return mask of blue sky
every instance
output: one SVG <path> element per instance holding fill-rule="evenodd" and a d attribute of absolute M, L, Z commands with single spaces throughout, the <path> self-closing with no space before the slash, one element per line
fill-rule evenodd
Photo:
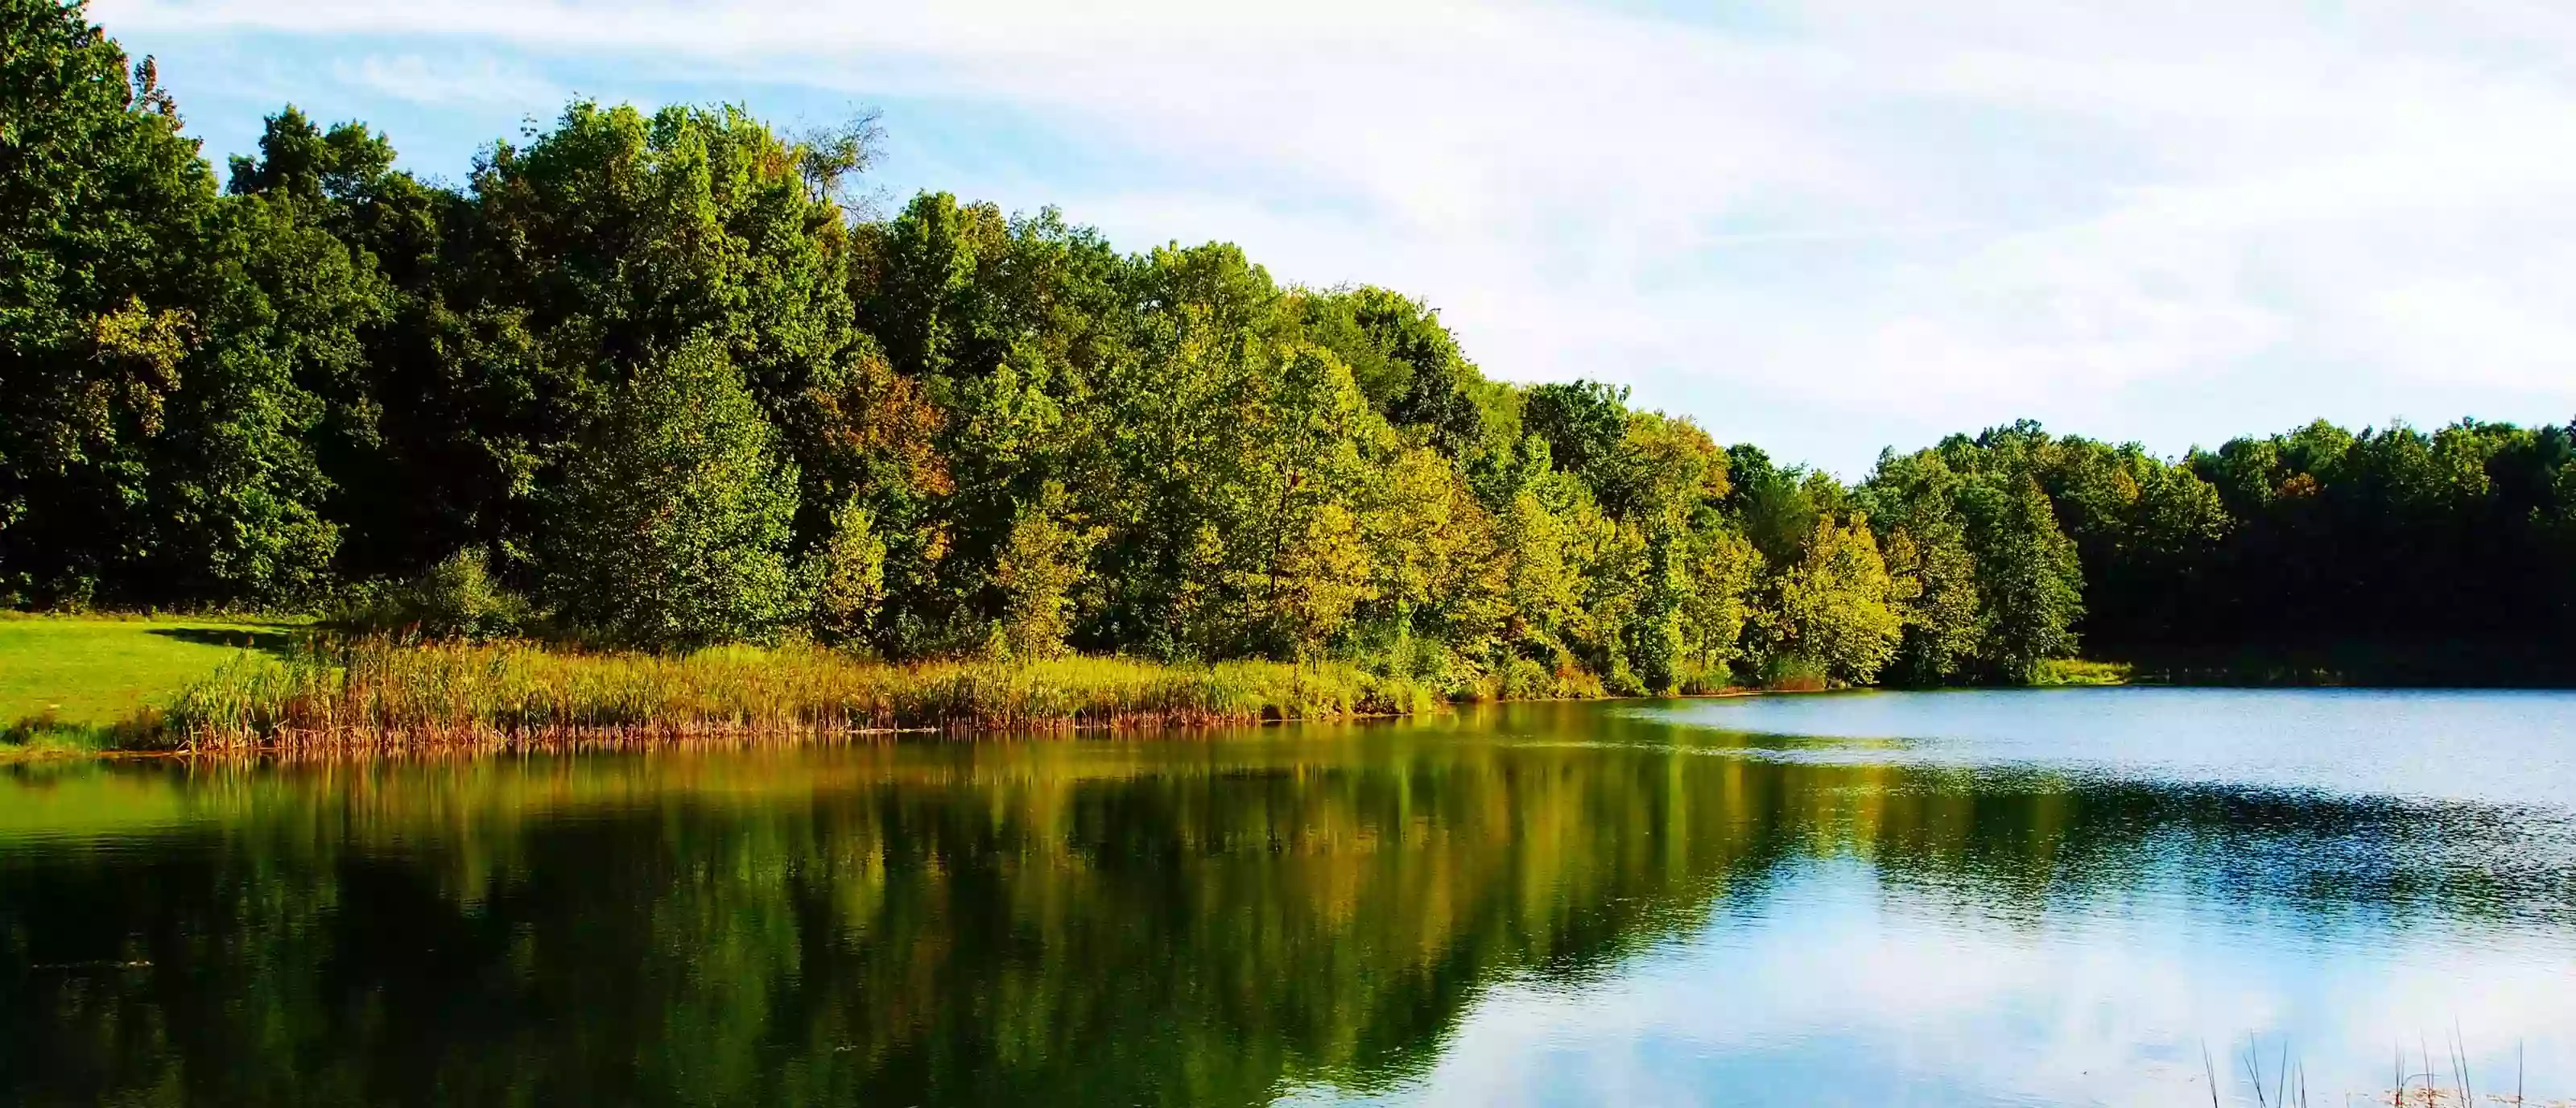
<path fill-rule="evenodd" d="M 1381 283 L 1433 303 L 1487 373 L 1516 380 L 1589 377 L 1633 386 L 1639 402 L 1693 416 L 1718 436 L 1857 476 L 1878 452 L 2020 417 L 2167 452 L 2325 417 L 2352 425 L 2576 417 L 2576 329 L 2560 291 L 2576 252 L 2576 10 L 2523 0 L 2047 4 L 2032 0 L 1702 5 L 1068 3 L 819 4 L 734 0 L 689 5 L 510 0 L 394 4 L 272 0 L 96 0 L 91 14 L 137 54 L 152 52 L 211 156 L 243 151 L 280 103 L 385 129 L 415 171 L 461 179 L 477 147 L 551 118 L 573 95 L 651 103 L 732 101 L 790 127 L 881 108 L 891 144 L 874 184 L 891 204 L 926 186 L 1024 211 L 1052 203 L 1127 248 L 1225 238 L 1292 283 Z"/>

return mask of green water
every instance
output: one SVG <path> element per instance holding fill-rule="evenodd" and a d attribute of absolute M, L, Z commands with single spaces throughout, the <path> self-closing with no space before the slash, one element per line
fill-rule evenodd
<path fill-rule="evenodd" d="M 2208 1103 L 2202 1044 L 2238 1098 L 2246 1040 L 2304 1062 L 2317 1104 L 2386 1086 L 2393 1043 L 2426 1040 L 2440 1070 L 2456 1034 L 2485 1090 L 2510 1091 L 2517 1048 L 2531 1091 L 2576 1096 L 2576 697 L 2545 694 L 2241 692 L 2117 689 L 1506 707 L 1411 723 L 1258 730 L 1185 739 L 946 743 L 258 766 L 167 762 L 5 770 L 0 777 L 0 1104 L 1232 1104 L 1369 1100 L 1456 1103 Z"/>

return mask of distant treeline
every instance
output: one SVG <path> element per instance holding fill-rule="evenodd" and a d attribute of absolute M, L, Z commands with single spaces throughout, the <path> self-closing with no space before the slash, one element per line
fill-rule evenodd
<path fill-rule="evenodd" d="M 893 657 L 1115 652 L 1162 658 L 1342 658 L 1464 692 L 1515 695 L 1792 683 L 2025 681 L 2044 660 L 2075 655 L 2199 660 L 2346 654 L 2552 667 L 2576 645 L 2576 441 L 2568 428 L 2478 424 L 2349 432 L 2324 424 L 2172 459 L 2016 424 L 1883 459 L 1857 487 L 1711 438 L 1690 420 L 1629 408 L 1625 391 L 1587 382 L 1523 386 L 1486 380 L 1422 303 L 1377 288 L 1285 288 L 1227 244 L 1121 254 L 1089 229 L 926 193 L 885 217 L 849 203 L 877 136 L 872 124 L 787 136 L 737 110 L 570 105 L 550 130 L 491 146 L 454 187 L 397 171 L 387 139 L 354 122 L 323 128 L 288 107 L 219 185 L 147 59 L 136 66 L 73 5 L 0 1 L 0 602 L 19 607 L 333 607 L 464 632 L 537 631 L 650 647 L 804 635 Z"/>

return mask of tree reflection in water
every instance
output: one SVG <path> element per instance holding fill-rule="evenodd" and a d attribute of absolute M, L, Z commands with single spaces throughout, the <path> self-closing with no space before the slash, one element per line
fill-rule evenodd
<path fill-rule="evenodd" d="M 1783 740 L 1695 731 L 1602 705 L 1534 705 L 1403 724 L 1282 729 L 1165 741 L 947 743 L 258 767 L 153 763 L 0 777 L 0 1090 L 28 1103 L 1260 1103 L 1293 1086 L 1381 1092 L 1427 1072 L 1475 1000 L 1500 981 L 1579 990 L 1646 945 L 1684 938 L 1818 860 L 1865 864 L 1885 881 L 1991 919 L 2035 925 L 2054 906 L 2163 888 L 2289 914 L 2520 918 L 2567 925 L 2568 853 L 2531 850 L 2517 824 L 2494 811 L 1999 771 L 1782 760 Z"/>

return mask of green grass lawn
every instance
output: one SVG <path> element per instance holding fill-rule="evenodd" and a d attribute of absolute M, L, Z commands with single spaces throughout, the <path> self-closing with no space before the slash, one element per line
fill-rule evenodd
<path fill-rule="evenodd" d="M 296 629 L 287 624 L 178 618 L 26 617 L 0 619 L 0 730 L 50 714 L 58 723 L 94 727 L 116 723 L 204 674 L 245 646 L 273 650 L 289 643 Z"/>

